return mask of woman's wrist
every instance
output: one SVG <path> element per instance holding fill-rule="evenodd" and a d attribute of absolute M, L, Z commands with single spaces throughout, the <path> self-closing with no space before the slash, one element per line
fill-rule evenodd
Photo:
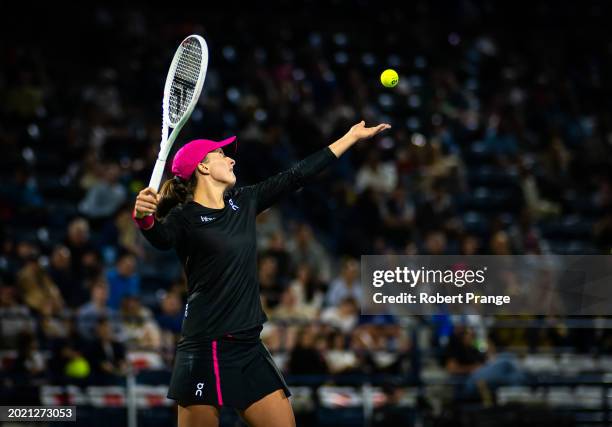
<path fill-rule="evenodd" d="M 349 130 L 349 132 L 339 139 L 333 143 L 329 145 L 330 149 L 336 157 L 339 157 L 358 141 L 355 137 L 351 135 Z"/>
<path fill-rule="evenodd" d="M 389 124 L 383 123 L 373 127 L 365 127 L 365 121 L 362 121 L 351 127 L 349 131 L 341 138 L 335 142 L 329 145 L 329 147 L 336 157 L 340 157 L 345 151 L 357 142 L 363 139 L 369 139 L 383 131 L 392 127 Z"/>
<path fill-rule="evenodd" d="M 137 217 L 137 212 L 134 208 L 132 215 L 133 220 L 140 229 L 147 230 L 153 227 L 154 221 L 154 216 L 152 215 L 145 215 L 141 217 Z"/>

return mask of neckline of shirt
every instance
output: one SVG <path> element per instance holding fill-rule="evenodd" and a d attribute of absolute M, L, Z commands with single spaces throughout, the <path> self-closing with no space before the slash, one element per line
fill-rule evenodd
<path fill-rule="evenodd" d="M 212 212 L 219 212 L 224 211 L 227 207 L 228 203 L 224 200 L 224 207 L 222 208 L 211 208 L 201 204 L 191 199 L 188 203 L 196 208 Z"/>

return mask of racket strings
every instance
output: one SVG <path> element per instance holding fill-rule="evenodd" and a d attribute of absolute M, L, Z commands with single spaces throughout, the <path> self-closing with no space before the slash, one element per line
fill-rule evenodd
<path fill-rule="evenodd" d="M 174 77 L 173 78 L 170 90 L 169 109 L 169 120 L 172 125 L 176 125 L 181 119 L 187 110 L 193 98 L 196 86 L 200 75 L 200 71 L 202 67 L 202 49 L 200 43 L 196 40 L 188 40 L 181 46 L 181 50 Z"/>

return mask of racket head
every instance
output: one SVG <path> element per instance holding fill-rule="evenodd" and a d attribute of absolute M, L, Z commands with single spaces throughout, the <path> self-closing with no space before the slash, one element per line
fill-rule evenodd
<path fill-rule="evenodd" d="M 183 40 L 175 53 L 168 73 L 164 90 L 163 111 L 163 122 L 167 127 L 179 130 L 189 117 L 196 105 L 202 90 L 208 66 L 208 47 L 204 38 L 198 35 L 190 35 Z"/>

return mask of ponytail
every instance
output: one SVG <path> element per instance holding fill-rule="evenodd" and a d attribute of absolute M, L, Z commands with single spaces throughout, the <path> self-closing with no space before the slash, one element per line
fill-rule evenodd
<path fill-rule="evenodd" d="M 179 204 L 183 204 L 191 200 L 193 196 L 197 181 L 196 175 L 194 172 L 188 181 L 182 179 L 176 176 L 164 182 L 159 193 L 160 195 L 160 200 L 157 209 L 156 215 L 157 219 L 163 219 L 170 211 L 174 207 Z"/>

